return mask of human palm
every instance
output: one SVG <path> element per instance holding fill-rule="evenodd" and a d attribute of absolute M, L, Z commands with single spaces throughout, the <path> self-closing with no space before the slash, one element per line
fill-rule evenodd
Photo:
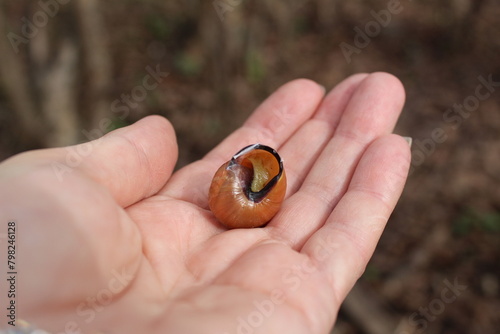
<path fill-rule="evenodd" d="M 401 137 L 390 135 L 403 105 L 404 92 L 399 81 L 390 75 L 378 73 L 370 75 L 360 74 L 347 79 L 325 96 L 321 87 L 308 80 L 297 80 L 283 86 L 263 103 L 244 124 L 205 157 L 172 174 L 177 157 L 177 146 L 173 130 L 167 121 L 159 117 L 148 117 L 129 127 L 112 132 L 100 140 L 68 149 L 59 148 L 22 154 L 0 165 L 0 185 L 14 193 L 0 189 L 1 221 L 15 220 L 18 226 L 19 268 L 19 316 L 53 332 L 92 331 L 128 333 L 327 333 L 332 325 L 341 302 L 362 272 L 401 193 L 409 165 L 409 147 Z M 216 222 L 207 205 L 208 188 L 216 169 L 242 147 L 257 142 L 275 147 L 283 158 L 288 180 L 287 194 L 281 210 L 265 228 L 227 230 Z M 67 159 L 76 152 L 82 160 Z"/>

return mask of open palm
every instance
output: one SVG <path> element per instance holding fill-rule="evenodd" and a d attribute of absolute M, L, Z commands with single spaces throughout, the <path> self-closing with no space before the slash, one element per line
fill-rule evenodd
<path fill-rule="evenodd" d="M 348 78 L 325 96 L 322 88 L 309 80 L 295 80 L 283 86 L 265 101 L 244 124 L 205 157 L 171 174 L 177 158 L 177 146 L 173 129 L 165 119 L 155 116 L 146 118 L 129 127 L 115 131 L 99 140 L 69 149 L 54 149 L 25 153 L 1 164 L 0 184 L 16 188 L 19 196 L 0 192 L 0 199 L 5 206 L 3 221 L 15 219 L 19 226 L 19 240 L 24 274 L 19 278 L 20 304 L 24 305 L 20 317 L 58 333 L 76 329 L 123 333 L 327 333 L 334 322 L 340 304 L 363 271 L 403 188 L 409 165 L 409 146 L 401 137 L 391 134 L 404 102 L 404 91 L 398 80 L 387 74 L 378 73 L 369 75 L 361 74 Z M 216 222 L 207 205 L 208 187 L 217 168 L 241 148 L 257 142 L 276 148 L 284 161 L 288 182 L 287 196 L 280 211 L 265 228 L 227 230 Z M 82 159 L 68 169 L 61 168 L 75 152 Z"/>

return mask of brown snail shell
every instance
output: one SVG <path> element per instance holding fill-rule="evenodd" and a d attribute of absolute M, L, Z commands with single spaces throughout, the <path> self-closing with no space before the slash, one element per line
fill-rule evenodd
<path fill-rule="evenodd" d="M 259 144 L 254 144 L 244 148 L 234 155 L 231 160 L 222 165 L 215 174 L 209 192 L 209 207 L 219 222 L 229 228 L 250 228 L 263 226 L 271 220 L 280 209 L 286 190 L 286 177 L 281 158 L 275 150 L 267 146 Z"/>

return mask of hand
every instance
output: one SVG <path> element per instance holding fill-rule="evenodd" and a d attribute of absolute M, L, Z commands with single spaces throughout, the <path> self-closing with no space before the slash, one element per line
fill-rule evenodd
<path fill-rule="evenodd" d="M 147 117 L 131 126 L 114 131 L 96 141 L 68 148 L 50 149 L 23 153 L 0 164 L 0 220 L 4 227 L 9 220 L 17 223 L 17 316 L 55 333 L 97 332 L 118 333 L 328 333 L 342 301 L 364 270 L 405 183 L 410 159 L 409 145 L 400 137 L 391 134 L 404 102 L 404 91 L 399 81 L 388 74 L 355 75 L 341 83 L 325 96 L 322 88 L 309 80 L 295 80 L 281 87 L 263 103 L 243 125 L 203 158 L 172 174 L 177 157 L 177 148 L 174 131 L 166 120 L 157 116 Z M 284 161 L 288 180 L 287 197 L 280 212 L 265 228 L 226 230 L 216 222 L 207 205 L 208 187 L 217 168 L 241 148 L 256 141 L 278 150 Z"/>

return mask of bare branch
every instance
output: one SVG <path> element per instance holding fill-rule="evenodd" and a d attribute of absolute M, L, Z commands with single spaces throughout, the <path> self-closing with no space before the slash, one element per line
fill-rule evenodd
<path fill-rule="evenodd" d="M 110 111 L 109 90 L 111 86 L 111 62 L 108 48 L 106 31 L 99 8 L 99 2 L 96 0 L 77 0 L 75 3 L 83 46 L 83 53 L 86 70 L 88 87 L 85 90 L 85 97 L 87 102 L 85 114 L 90 115 L 90 125 L 93 127 L 98 127 L 100 121 L 108 115 Z"/>
<path fill-rule="evenodd" d="M 16 112 L 18 119 L 18 131 L 23 134 L 20 139 L 22 141 L 32 143 L 36 142 L 40 143 L 43 139 L 43 129 L 40 125 L 40 115 L 37 113 L 35 104 L 31 92 L 28 73 L 20 54 L 15 52 L 13 46 L 9 42 L 8 35 L 13 36 L 13 32 L 8 31 L 4 10 L 4 6 L 0 6 L 0 44 L 0 80 L 12 105 L 12 107 Z"/>

